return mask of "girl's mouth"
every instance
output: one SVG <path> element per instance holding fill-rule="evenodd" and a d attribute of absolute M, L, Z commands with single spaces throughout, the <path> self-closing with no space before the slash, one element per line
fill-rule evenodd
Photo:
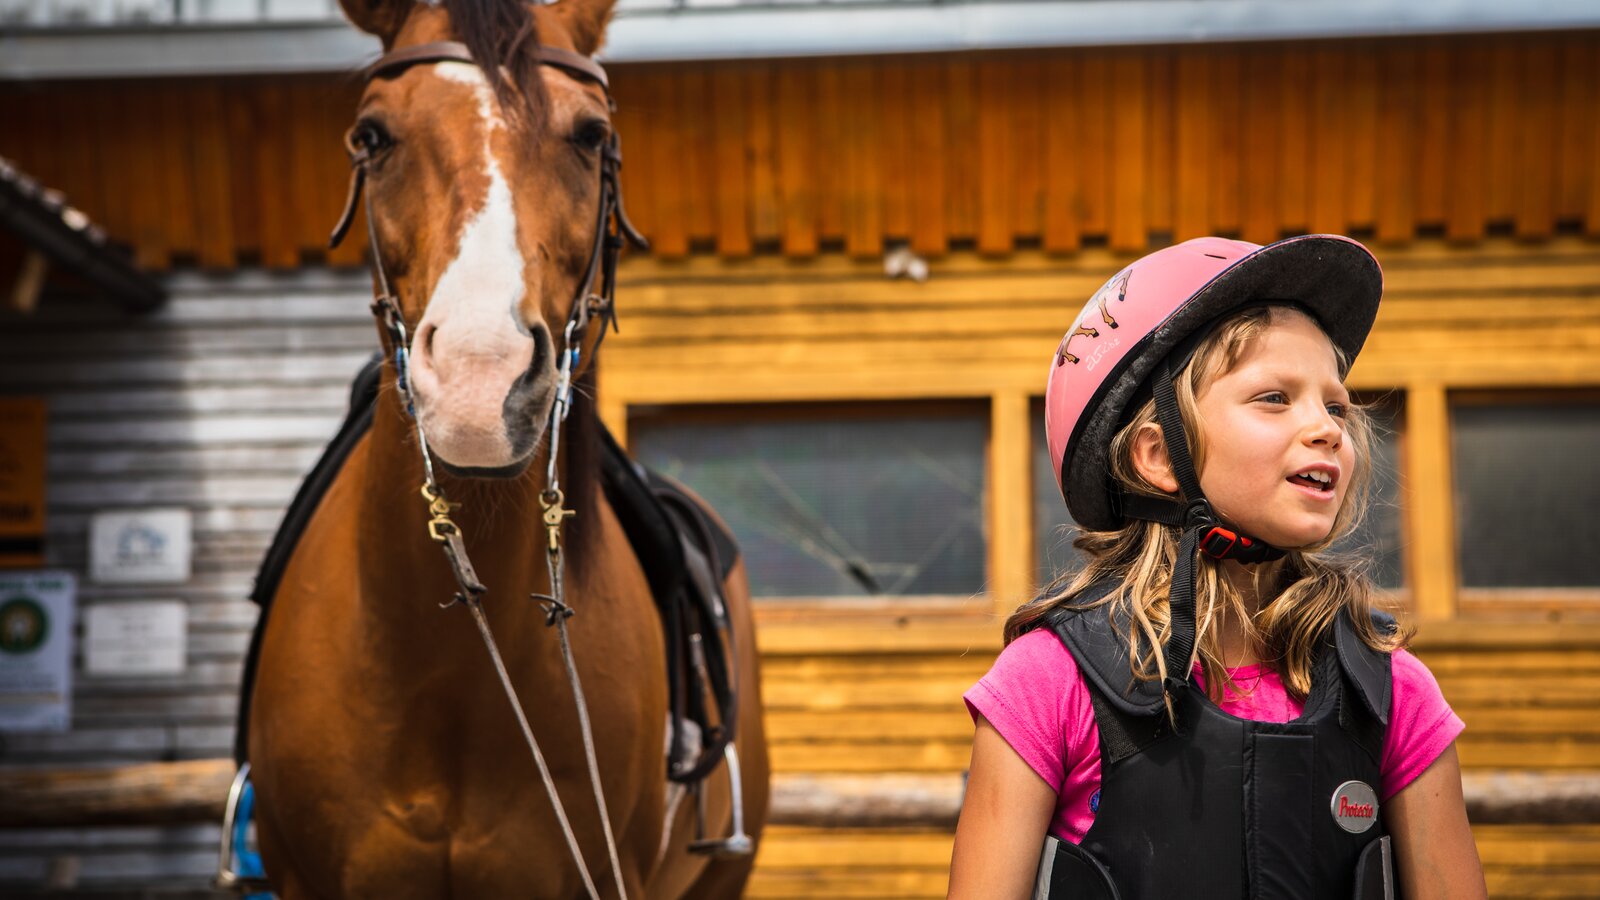
<path fill-rule="evenodd" d="M 1303 475 L 1294 475 L 1286 479 L 1289 483 L 1308 495 L 1320 500 L 1332 499 L 1334 495 L 1332 483 L 1324 483 Z"/>

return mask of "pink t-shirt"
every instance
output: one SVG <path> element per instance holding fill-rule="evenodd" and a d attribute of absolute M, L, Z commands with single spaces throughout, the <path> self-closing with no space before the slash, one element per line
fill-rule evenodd
<path fill-rule="evenodd" d="M 1002 651 L 990 671 L 963 695 L 972 716 L 982 715 L 1059 796 L 1049 833 L 1074 844 L 1079 843 L 1093 822 L 1101 780 L 1098 732 L 1088 691 L 1073 657 L 1050 628 L 1041 628 L 1019 637 Z M 1425 771 L 1464 729 L 1464 722 L 1450 709 L 1430 671 L 1408 651 L 1393 653 L 1391 713 L 1381 759 L 1380 799 L 1386 801 Z M 1304 704 L 1288 695 L 1277 673 L 1254 665 L 1230 670 L 1243 695 L 1228 689 L 1219 708 L 1233 716 L 1258 721 L 1287 722 L 1301 715 Z"/>

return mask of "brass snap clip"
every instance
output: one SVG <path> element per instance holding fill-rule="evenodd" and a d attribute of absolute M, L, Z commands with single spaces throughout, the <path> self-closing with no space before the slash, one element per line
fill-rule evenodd
<path fill-rule="evenodd" d="M 449 516 L 452 510 L 459 509 L 461 504 L 448 502 L 441 491 L 434 486 L 424 483 L 421 488 L 421 494 L 428 503 L 430 518 L 427 526 L 430 538 L 436 542 L 445 543 L 451 535 L 460 535 L 461 531 Z"/>
<path fill-rule="evenodd" d="M 558 489 L 552 489 L 541 493 L 541 502 L 543 510 L 543 522 L 547 530 L 549 540 L 548 551 L 553 554 L 560 550 L 560 532 L 565 520 L 576 515 L 575 511 L 563 508 L 564 494 Z"/>

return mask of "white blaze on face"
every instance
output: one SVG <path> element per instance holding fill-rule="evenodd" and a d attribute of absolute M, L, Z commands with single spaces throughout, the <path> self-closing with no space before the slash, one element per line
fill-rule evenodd
<path fill-rule="evenodd" d="M 506 397 L 514 381 L 526 371 L 532 360 L 534 342 L 520 319 L 519 308 L 525 293 L 522 256 L 517 243 L 517 224 L 510 187 L 492 149 L 494 136 L 506 127 L 499 114 L 493 93 L 477 65 L 446 61 L 432 67 L 438 77 L 469 87 L 478 115 L 472 131 L 483 140 L 479 158 L 489 185 L 479 207 L 477 197 L 458 197 L 469 209 L 455 256 L 446 267 L 430 297 L 418 334 L 428 336 L 427 347 L 417 354 L 412 374 L 424 430 L 443 458 L 461 467 L 499 467 L 515 461 L 503 418 Z"/>

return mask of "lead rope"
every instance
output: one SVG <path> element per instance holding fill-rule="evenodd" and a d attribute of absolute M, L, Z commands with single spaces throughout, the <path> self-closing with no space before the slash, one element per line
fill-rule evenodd
<path fill-rule="evenodd" d="M 429 537 L 441 545 L 459 590 L 443 608 L 460 603 L 470 611 L 537 768 L 588 896 L 594 900 L 600 897 L 547 764 L 507 670 L 480 600 L 487 589 L 478 579 L 465 547 L 463 534 L 449 514 L 461 504 L 449 502 L 436 480 L 426 436 L 417 417 L 409 379 L 409 337 L 399 306 L 393 298 L 380 255 L 369 194 L 362 191 L 369 242 L 381 293 L 371 306 L 393 343 L 397 389 L 415 430 L 425 475 L 421 493 L 429 506 Z M 565 622 L 576 612 L 564 603 L 560 527 L 575 512 L 564 508 L 556 469 L 561 425 L 570 409 L 571 374 L 580 354 L 571 341 L 580 316 L 587 320 L 587 283 L 575 306 L 564 333 L 564 349 L 558 369 L 558 390 L 551 414 L 547 488 L 542 492 L 543 520 L 549 536 L 548 550 L 551 594 L 534 596 L 548 601 L 546 623 L 557 628 L 563 661 L 577 708 L 586 761 L 619 898 L 627 899 L 619 858 L 601 783 L 590 721 Z M 355 153 L 352 191 L 359 191 L 365 178 L 367 152 Z M 602 215 L 610 205 L 603 190 Z"/>

